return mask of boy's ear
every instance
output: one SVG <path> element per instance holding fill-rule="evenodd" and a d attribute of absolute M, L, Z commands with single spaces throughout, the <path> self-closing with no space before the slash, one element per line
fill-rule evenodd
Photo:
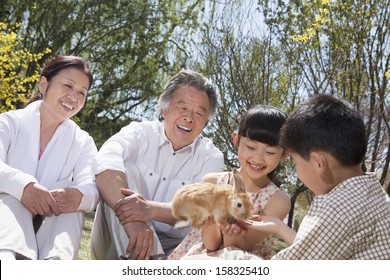
<path fill-rule="evenodd" d="M 316 173 L 322 180 L 325 183 L 332 183 L 333 181 L 332 171 L 331 171 L 328 160 L 325 153 L 321 152 L 312 152 L 310 156 L 312 163 L 314 164 L 313 169 Z"/>
<path fill-rule="evenodd" d="M 313 151 L 315 152 L 311 152 L 310 157 L 311 160 L 314 166 L 313 167 L 316 171 L 321 169 L 325 167 L 327 167 L 327 161 L 323 154 Z"/>

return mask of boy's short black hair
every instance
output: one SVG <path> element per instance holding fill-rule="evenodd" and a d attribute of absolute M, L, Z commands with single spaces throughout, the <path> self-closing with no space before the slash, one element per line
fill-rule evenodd
<path fill-rule="evenodd" d="M 330 154 L 344 166 L 354 166 L 362 163 L 367 150 L 367 142 L 364 121 L 357 110 L 345 101 L 329 95 L 322 94 L 311 97 L 295 109 L 287 119 L 281 131 L 280 145 L 298 154 L 308 161 L 311 151 L 324 151 Z"/>

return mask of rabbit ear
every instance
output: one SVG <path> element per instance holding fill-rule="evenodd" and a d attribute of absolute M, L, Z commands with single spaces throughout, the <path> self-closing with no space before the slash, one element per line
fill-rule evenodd
<path fill-rule="evenodd" d="M 239 172 L 236 168 L 233 168 L 233 172 L 232 170 L 233 176 L 233 188 L 234 192 L 239 193 L 245 192 L 245 188 L 242 177 Z"/>

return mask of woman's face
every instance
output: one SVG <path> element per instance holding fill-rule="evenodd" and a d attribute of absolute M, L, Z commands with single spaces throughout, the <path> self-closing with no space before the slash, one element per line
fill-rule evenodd
<path fill-rule="evenodd" d="M 39 89 L 43 96 L 43 101 L 42 105 L 44 110 L 50 114 L 55 120 L 61 122 L 74 116 L 82 109 L 85 103 L 89 85 L 89 79 L 82 71 L 76 68 L 66 68 L 61 71 L 49 81 L 45 77 L 41 77 L 39 84 Z"/>

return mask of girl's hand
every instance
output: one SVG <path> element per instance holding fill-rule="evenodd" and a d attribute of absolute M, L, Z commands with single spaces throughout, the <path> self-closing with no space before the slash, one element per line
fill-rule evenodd
<path fill-rule="evenodd" d="M 247 232 L 246 228 L 237 223 L 234 223 L 230 224 L 220 225 L 220 229 L 223 235 L 234 236 L 244 236 Z"/>
<path fill-rule="evenodd" d="M 63 189 L 58 189 L 50 191 L 56 202 L 59 209 L 61 213 L 67 213 L 76 212 L 78 209 L 83 196 L 83 195 L 78 189 L 74 188 L 65 188 Z"/>
<path fill-rule="evenodd" d="M 213 216 L 209 216 L 203 223 L 203 227 L 207 227 L 213 225 L 215 225 L 215 221 Z"/>

